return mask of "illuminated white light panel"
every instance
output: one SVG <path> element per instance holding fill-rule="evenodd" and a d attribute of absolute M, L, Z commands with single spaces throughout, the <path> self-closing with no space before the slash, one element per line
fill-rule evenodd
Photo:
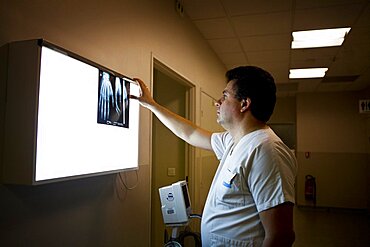
<path fill-rule="evenodd" d="M 310 78 L 321 78 L 325 76 L 325 74 L 328 69 L 329 68 L 308 68 L 304 69 L 290 69 L 289 78 L 291 79 Z"/>
<path fill-rule="evenodd" d="M 306 48 L 329 47 L 334 46 L 338 46 L 342 45 L 345 37 L 352 28 L 348 27 L 346 28 L 322 29 L 318 30 L 298 31 L 292 33 L 293 37 L 293 40 L 291 44 L 292 49 Z"/>
<path fill-rule="evenodd" d="M 35 181 L 37 181 L 111 171 L 138 167 L 139 102 L 130 100 L 130 109 L 129 128 L 97 124 L 98 88 L 99 69 L 90 65 L 43 46 L 41 64 L 39 98 L 36 167 Z M 131 82 L 130 94 L 139 95 L 139 87 Z"/>

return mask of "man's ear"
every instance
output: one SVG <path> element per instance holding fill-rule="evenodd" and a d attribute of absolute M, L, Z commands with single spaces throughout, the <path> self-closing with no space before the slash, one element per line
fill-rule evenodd
<path fill-rule="evenodd" d="M 250 98 L 245 98 L 247 99 L 243 99 L 241 102 L 241 107 L 240 112 L 244 112 L 245 111 L 249 108 L 250 108 L 251 102 Z"/>

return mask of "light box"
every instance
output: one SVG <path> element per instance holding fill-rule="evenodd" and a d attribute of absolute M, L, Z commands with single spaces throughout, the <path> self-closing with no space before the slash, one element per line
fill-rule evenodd
<path fill-rule="evenodd" d="M 14 184 L 38 184 L 50 182 L 119 172 L 128 169 L 138 169 L 139 103 L 129 99 L 129 94 L 137 95 L 140 91 L 138 87 L 130 78 L 111 70 L 43 40 L 36 40 L 13 42 L 1 47 L 1 71 L 5 71 L 6 75 L 1 76 L 1 89 L 6 91 L 1 96 L 1 112 L 4 117 L 1 123 L 2 182 Z"/>

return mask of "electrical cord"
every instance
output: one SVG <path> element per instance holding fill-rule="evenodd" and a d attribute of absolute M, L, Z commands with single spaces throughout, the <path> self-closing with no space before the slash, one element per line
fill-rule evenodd
<path fill-rule="evenodd" d="M 179 242 L 172 240 L 171 240 L 165 244 L 164 247 L 182 247 L 182 246 Z"/>
<path fill-rule="evenodd" d="M 130 187 L 129 185 L 128 187 L 126 180 L 127 180 L 126 173 L 128 172 L 121 172 L 117 174 L 119 175 L 115 177 L 115 191 L 118 199 L 123 203 L 127 195 L 127 191 L 135 189 L 138 186 L 139 182 L 138 172 L 139 171 L 135 170 L 136 178 L 136 184 Z M 122 173 L 124 173 L 123 175 L 122 177 Z"/>
<path fill-rule="evenodd" d="M 179 235 L 175 238 L 169 237 L 167 230 L 165 230 L 164 235 L 165 243 L 164 247 L 183 247 L 185 243 L 185 239 L 188 239 L 190 236 L 194 241 L 194 245 L 191 246 L 200 247 L 202 246 L 201 237 L 200 233 L 196 232 L 193 232 L 189 226 L 186 227 L 185 227 L 184 231 L 180 231 Z M 189 218 L 196 218 L 201 219 L 203 215 L 199 214 L 191 214 L 190 213 Z"/>
<path fill-rule="evenodd" d="M 132 190 L 136 188 L 138 186 L 139 182 L 138 172 L 139 171 L 135 170 L 136 178 L 137 181 L 135 185 L 131 187 L 127 186 L 127 185 L 123 179 L 122 177 L 122 173 L 124 173 L 125 179 L 126 180 L 127 180 L 126 173 L 128 172 L 120 172 L 119 175 L 120 180 L 123 186 L 128 190 Z"/>
<path fill-rule="evenodd" d="M 178 238 L 179 242 L 179 243 L 184 244 L 185 240 L 185 238 L 190 237 L 192 237 L 194 239 L 195 247 L 200 247 L 201 245 L 201 239 L 200 234 L 195 232 L 189 231 L 183 231 L 185 232 L 181 232 Z"/>
<path fill-rule="evenodd" d="M 191 231 L 191 229 L 187 227 L 185 230 L 180 232 L 178 237 L 169 239 L 164 246 L 165 247 L 183 247 L 185 243 L 185 239 L 192 238 L 194 241 L 195 247 L 200 247 L 202 246 L 201 242 L 201 238 L 200 233 L 195 232 Z"/>

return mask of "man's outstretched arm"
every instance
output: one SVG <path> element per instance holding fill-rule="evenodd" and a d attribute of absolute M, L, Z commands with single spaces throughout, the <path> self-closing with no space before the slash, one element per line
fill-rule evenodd
<path fill-rule="evenodd" d="M 152 98 L 149 90 L 145 84 L 141 79 L 135 78 L 139 85 L 141 90 L 140 96 L 130 96 L 131 98 L 139 101 L 141 105 L 148 109 L 169 129 L 177 136 L 186 142 L 193 146 L 209 150 L 211 150 L 211 138 L 212 132 L 210 132 L 201 128 L 190 121 L 172 112 L 159 104 Z"/>

